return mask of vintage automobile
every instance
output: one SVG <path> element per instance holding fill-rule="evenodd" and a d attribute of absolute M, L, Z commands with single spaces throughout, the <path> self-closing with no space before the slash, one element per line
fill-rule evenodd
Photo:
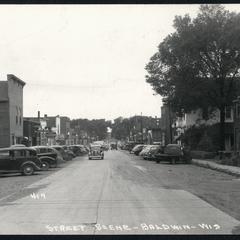
<path fill-rule="evenodd" d="M 181 145 L 175 144 L 168 144 L 164 149 L 164 153 L 159 153 L 155 155 L 156 161 L 158 163 L 162 161 L 168 161 L 173 164 L 180 162 L 191 163 L 191 159 L 190 152 L 187 148 L 183 148 Z"/>
<path fill-rule="evenodd" d="M 71 151 L 77 156 L 82 156 L 86 154 L 87 154 L 88 151 L 87 151 L 83 145 L 70 145 L 68 146 Z"/>
<path fill-rule="evenodd" d="M 145 160 L 151 160 L 149 161 L 156 160 L 156 154 L 163 153 L 163 149 L 165 149 L 160 145 L 154 145 L 150 147 L 149 151 L 146 152 L 142 155 Z"/>
<path fill-rule="evenodd" d="M 72 160 L 72 159 L 74 156 L 73 152 L 63 148 L 63 146 L 57 145 L 52 145 L 51 147 L 58 151 L 61 155 L 63 159 L 63 160 L 67 161 Z"/>
<path fill-rule="evenodd" d="M 155 146 L 153 145 L 144 145 L 143 149 L 142 150 L 139 154 L 139 156 L 143 156 L 142 157 L 147 153 L 150 151 L 151 147 Z"/>
<path fill-rule="evenodd" d="M 10 148 L 4 148 L 0 149 L 0 173 L 21 173 L 26 176 L 33 175 L 35 171 L 39 171 L 42 170 L 43 165 L 39 158 L 38 158 L 36 150 L 26 147 L 12 147 Z"/>
<path fill-rule="evenodd" d="M 139 144 L 137 145 L 132 149 L 130 153 L 137 155 L 139 155 L 139 154 L 142 150 L 144 147 L 144 145 L 143 144 Z"/>
<path fill-rule="evenodd" d="M 89 160 L 94 159 L 104 159 L 104 152 L 101 145 L 91 145 L 90 148 L 90 152 L 89 150 L 88 156 Z"/>
<path fill-rule="evenodd" d="M 126 143 L 125 143 L 122 149 L 124 150 L 131 151 L 136 145 L 136 143 L 131 141 L 130 141 Z"/>
<path fill-rule="evenodd" d="M 57 167 L 59 162 L 60 162 L 62 157 L 61 157 L 59 152 L 58 154 L 58 151 L 51 147 L 45 146 L 33 146 L 35 147 L 31 147 L 31 148 L 36 150 L 37 151 L 37 155 L 43 164 L 42 170 L 47 170 L 50 168 L 48 167 L 55 168 Z"/>

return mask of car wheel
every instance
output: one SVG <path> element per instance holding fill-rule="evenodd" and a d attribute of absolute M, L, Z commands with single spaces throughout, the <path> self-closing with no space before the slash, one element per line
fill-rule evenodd
<path fill-rule="evenodd" d="M 156 160 L 156 163 L 159 164 L 161 162 L 158 160 Z"/>
<path fill-rule="evenodd" d="M 24 165 L 22 169 L 22 173 L 24 176 L 28 176 L 33 175 L 34 171 L 34 170 L 33 166 L 28 164 L 29 165 Z"/>
<path fill-rule="evenodd" d="M 88 159 L 91 160 L 93 158 L 89 157 Z"/>
<path fill-rule="evenodd" d="M 47 171 L 49 168 L 50 167 L 48 162 L 44 161 L 42 161 L 42 169 L 43 171 Z"/>

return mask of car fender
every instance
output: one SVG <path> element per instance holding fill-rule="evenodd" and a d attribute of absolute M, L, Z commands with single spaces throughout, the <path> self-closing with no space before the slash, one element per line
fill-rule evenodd
<path fill-rule="evenodd" d="M 51 157 L 45 156 L 43 156 L 38 158 L 42 161 L 44 161 L 45 160 L 51 163 L 54 162 L 58 161 L 57 160 Z"/>
<path fill-rule="evenodd" d="M 35 170 L 39 170 L 42 169 L 33 162 L 31 161 L 27 161 L 25 162 L 21 165 L 21 169 L 26 165 L 32 165 L 33 166 Z"/>

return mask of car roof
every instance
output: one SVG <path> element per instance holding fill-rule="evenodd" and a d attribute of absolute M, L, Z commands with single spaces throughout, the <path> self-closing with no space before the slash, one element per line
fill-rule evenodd
<path fill-rule="evenodd" d="M 53 149 L 53 147 L 49 146 L 32 146 L 32 148 L 48 148 Z"/>
<path fill-rule="evenodd" d="M 4 151 L 15 150 L 35 150 L 30 147 L 9 147 L 7 148 L 0 148 L 0 151 Z"/>

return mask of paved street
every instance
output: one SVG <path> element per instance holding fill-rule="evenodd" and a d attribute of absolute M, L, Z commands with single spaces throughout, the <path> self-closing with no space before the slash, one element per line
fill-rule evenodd
<path fill-rule="evenodd" d="M 240 181 L 231 176 L 195 166 L 179 164 L 175 165 L 165 164 L 158 164 L 143 160 L 126 152 L 113 150 L 106 152 L 104 160 L 89 160 L 85 157 L 80 157 L 69 163 L 63 168 L 35 181 L 30 185 L 24 186 L 19 197 L 9 196 L 0 201 L 0 234 L 7 234 L 224 234 L 236 233 L 240 225 L 239 221 L 229 215 L 231 211 L 227 214 L 217 208 L 222 198 L 217 194 L 217 189 L 221 191 L 220 185 L 224 185 L 225 191 L 229 190 L 226 184 L 230 183 L 233 187 L 239 188 Z M 215 205 L 207 203 L 212 201 L 210 194 L 214 187 Z M 204 196 L 207 201 L 203 201 Z"/>

